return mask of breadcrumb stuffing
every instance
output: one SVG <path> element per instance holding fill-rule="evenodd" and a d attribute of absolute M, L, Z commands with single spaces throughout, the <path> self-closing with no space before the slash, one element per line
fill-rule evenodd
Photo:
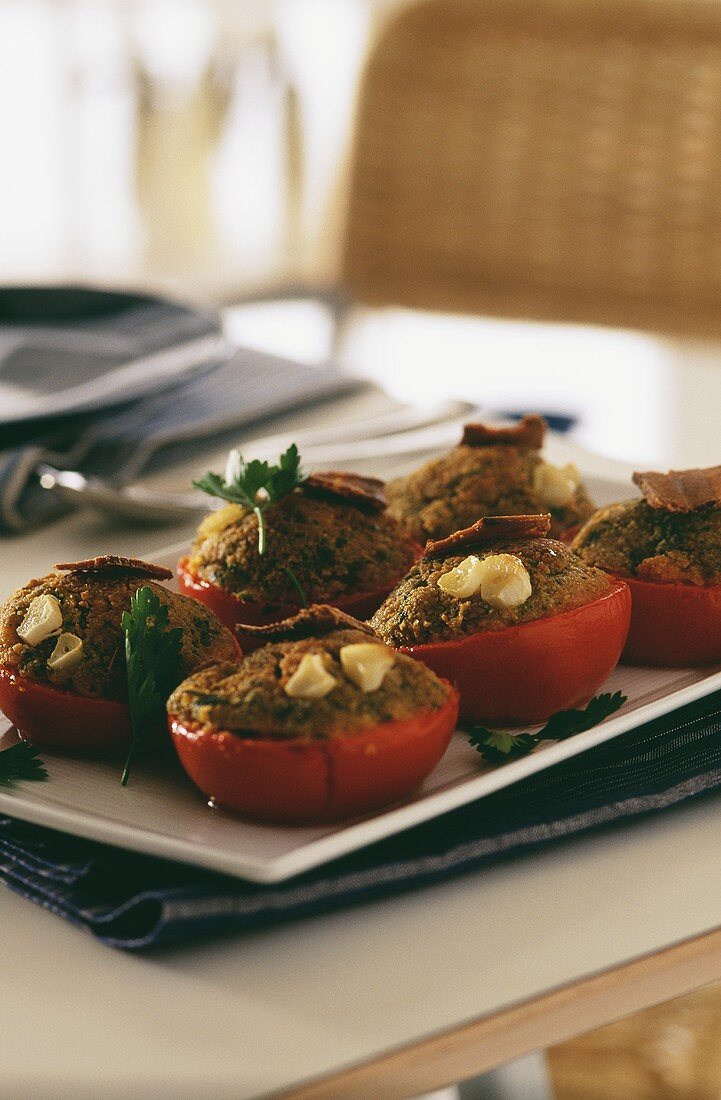
<path fill-rule="evenodd" d="M 686 513 L 674 513 L 651 507 L 645 500 L 633 499 L 608 506 L 597 511 L 581 530 L 574 541 L 573 549 L 584 561 L 616 574 L 659 583 L 679 583 L 699 586 L 721 584 L 721 508 L 709 507 Z"/>
<path fill-rule="evenodd" d="M 439 577 L 462 563 L 463 556 L 450 556 L 443 560 L 421 559 L 389 596 L 369 622 L 387 643 L 396 646 L 412 646 L 431 642 L 457 639 L 484 631 L 491 631 L 561 613 L 590 602 L 604 595 L 610 588 L 608 577 L 602 571 L 584 563 L 564 544 L 550 539 L 529 539 L 496 544 L 477 554 L 480 559 L 499 553 L 508 553 L 520 559 L 530 575 L 532 592 L 524 603 L 514 608 L 494 608 L 478 593 L 466 598 L 457 598 L 437 586 Z"/>
<path fill-rule="evenodd" d="M 390 514 L 402 524 L 411 537 L 422 543 L 429 539 L 440 539 L 469 526 L 483 516 L 544 513 L 550 510 L 534 489 L 534 472 L 543 460 L 538 452 L 506 445 L 481 447 L 460 445 L 445 455 L 429 462 L 406 477 L 389 482 L 386 488 Z M 556 536 L 586 520 L 594 508 L 582 484 L 567 505 L 550 509 L 552 516 L 551 534 Z"/>
<path fill-rule="evenodd" d="M 249 654 L 240 664 L 217 664 L 192 675 L 177 688 L 168 701 L 168 711 L 185 722 L 197 722 L 204 726 L 238 733 L 245 737 L 283 740 L 300 739 L 326 739 L 361 731 L 383 722 L 406 719 L 416 714 L 439 709 L 448 697 L 449 687 L 424 665 L 399 653 L 376 691 L 364 692 L 344 673 L 339 655 L 344 645 L 370 642 L 367 634 L 353 630 L 340 630 L 322 638 L 270 644 Z M 337 681 L 336 687 L 321 699 L 305 699 L 287 696 L 284 688 L 305 654 L 320 654 L 326 669 Z"/>
<path fill-rule="evenodd" d="M 258 529 L 255 514 L 238 507 L 232 521 L 220 529 L 203 535 L 202 527 L 192 548 L 188 563 L 190 571 L 207 582 L 234 593 L 241 599 L 270 606 L 296 605 L 299 598 L 286 569 L 291 568 L 311 604 L 329 602 L 341 596 L 391 587 L 409 566 L 413 558 L 413 551 L 397 522 L 385 512 L 367 512 L 351 504 L 312 498 L 300 492 L 293 492 L 267 507 L 265 518 L 267 533 L 265 555 L 258 554 Z"/>

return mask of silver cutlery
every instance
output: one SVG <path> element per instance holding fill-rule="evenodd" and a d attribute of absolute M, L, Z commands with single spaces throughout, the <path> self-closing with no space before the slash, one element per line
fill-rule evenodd
<path fill-rule="evenodd" d="M 302 430 L 291 434 L 301 449 L 304 465 L 310 467 L 404 455 L 410 456 L 447 447 L 457 443 L 462 426 L 474 412 L 474 406 L 460 402 L 449 402 L 423 409 L 409 408 L 334 427 Z M 133 522 L 173 523 L 192 514 L 207 512 L 213 505 L 205 494 L 198 492 L 181 493 L 153 490 L 134 485 L 120 486 L 113 484 L 111 479 L 70 470 L 60 470 L 46 463 L 38 463 L 37 472 L 41 489 L 60 495 L 71 506 L 89 508 L 111 516 Z M 288 445 L 288 433 L 246 440 L 242 449 L 250 456 L 261 459 L 276 459 L 279 451 Z"/>
<path fill-rule="evenodd" d="M 191 513 L 207 512 L 209 508 L 207 496 L 199 492 L 183 493 L 154 492 L 138 486 L 115 487 L 104 478 L 84 475 L 76 471 L 60 470 L 41 462 L 36 469 L 42 489 L 58 494 L 65 501 L 73 506 L 90 508 L 106 514 L 133 522 L 144 521 L 153 521 L 159 524 L 175 522 Z"/>

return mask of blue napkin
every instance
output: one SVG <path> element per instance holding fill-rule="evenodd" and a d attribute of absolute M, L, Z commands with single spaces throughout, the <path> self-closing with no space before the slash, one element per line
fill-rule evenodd
<path fill-rule="evenodd" d="M 22 895 L 89 931 L 109 946 L 135 950 L 196 941 L 349 906 L 443 880 L 594 829 L 620 826 L 623 821 L 664 811 L 721 788 L 721 692 L 647 724 L 499 792 L 284 883 L 270 886 L 253 884 L 168 861 L 147 858 L 0 816 L 0 881 Z"/>

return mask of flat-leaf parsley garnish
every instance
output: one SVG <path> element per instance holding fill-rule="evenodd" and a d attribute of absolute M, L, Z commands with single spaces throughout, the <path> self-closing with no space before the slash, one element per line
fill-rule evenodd
<path fill-rule="evenodd" d="M 246 462 L 238 450 L 231 451 L 224 476 L 211 472 L 192 484 L 207 494 L 234 503 L 243 505 L 255 513 L 258 523 L 258 551 L 261 556 L 265 553 L 266 543 L 265 511 L 269 505 L 289 493 L 305 480 L 301 467 L 300 456 L 296 445 L 292 443 L 280 457 L 277 465 L 270 465 L 267 461 L 253 460 Z"/>
<path fill-rule="evenodd" d="M 131 609 L 123 613 L 121 623 L 125 636 L 125 648 L 132 741 L 121 779 L 122 786 L 127 784 L 133 759 L 147 732 L 154 724 L 165 722 L 165 703 L 181 678 L 180 654 L 182 639 L 182 629 L 169 627 L 167 607 L 148 585 L 139 588 L 131 599 Z"/>
<path fill-rule="evenodd" d="M 34 781 L 41 781 L 48 778 L 48 774 L 34 746 L 28 742 L 23 741 L 0 752 L 0 787 L 9 787 L 16 782 L 21 780 Z"/>
<path fill-rule="evenodd" d="M 626 701 L 627 697 L 620 692 L 599 694 L 593 698 L 585 708 L 560 711 L 550 717 L 545 726 L 536 733 L 514 733 L 503 730 L 493 730 L 480 726 L 473 726 L 469 735 L 469 741 L 489 764 L 500 764 L 525 756 L 544 740 L 563 740 L 577 733 L 590 729 L 618 710 Z"/>

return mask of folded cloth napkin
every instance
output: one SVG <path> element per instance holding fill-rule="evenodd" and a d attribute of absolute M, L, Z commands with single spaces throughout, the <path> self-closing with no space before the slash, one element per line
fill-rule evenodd
<path fill-rule="evenodd" d="M 138 398 L 196 374 L 204 365 L 223 358 L 228 347 L 217 311 L 209 307 L 191 305 L 148 295 L 69 286 L 43 287 L 4 287 L 0 287 L 0 423 L 4 428 L 29 421 L 102 408 Z"/>
<path fill-rule="evenodd" d="M 346 906 L 436 882 L 590 830 L 661 811 L 721 788 L 721 691 L 476 802 L 277 886 L 252 884 L 172 862 L 149 858 L 0 817 L 0 879 L 15 891 L 92 932 L 107 945 L 128 949 L 144 949 L 264 926 Z"/>
<path fill-rule="evenodd" d="M 232 357 L 206 366 L 201 376 L 139 401 L 65 426 L 56 427 L 51 433 L 0 452 L 0 531 L 19 531 L 53 518 L 68 507 L 64 501 L 41 487 L 36 473 L 38 462 L 106 478 L 118 487 L 127 484 L 151 465 L 178 459 L 194 444 L 238 430 L 271 415 L 311 405 L 359 386 L 359 381 L 330 367 L 311 367 L 252 349 L 236 349 Z"/>
<path fill-rule="evenodd" d="M 254 350 L 233 348 L 223 336 L 219 315 L 211 308 L 192 306 L 156 297 L 75 287 L 3 287 L 0 296 L 0 533 L 21 530 L 50 520 L 69 507 L 66 499 L 41 488 L 37 474 L 38 463 L 104 477 L 119 487 L 132 481 L 151 463 L 175 461 L 195 443 L 247 426 L 267 416 L 317 402 L 360 384 L 330 367 L 315 368 Z"/>

